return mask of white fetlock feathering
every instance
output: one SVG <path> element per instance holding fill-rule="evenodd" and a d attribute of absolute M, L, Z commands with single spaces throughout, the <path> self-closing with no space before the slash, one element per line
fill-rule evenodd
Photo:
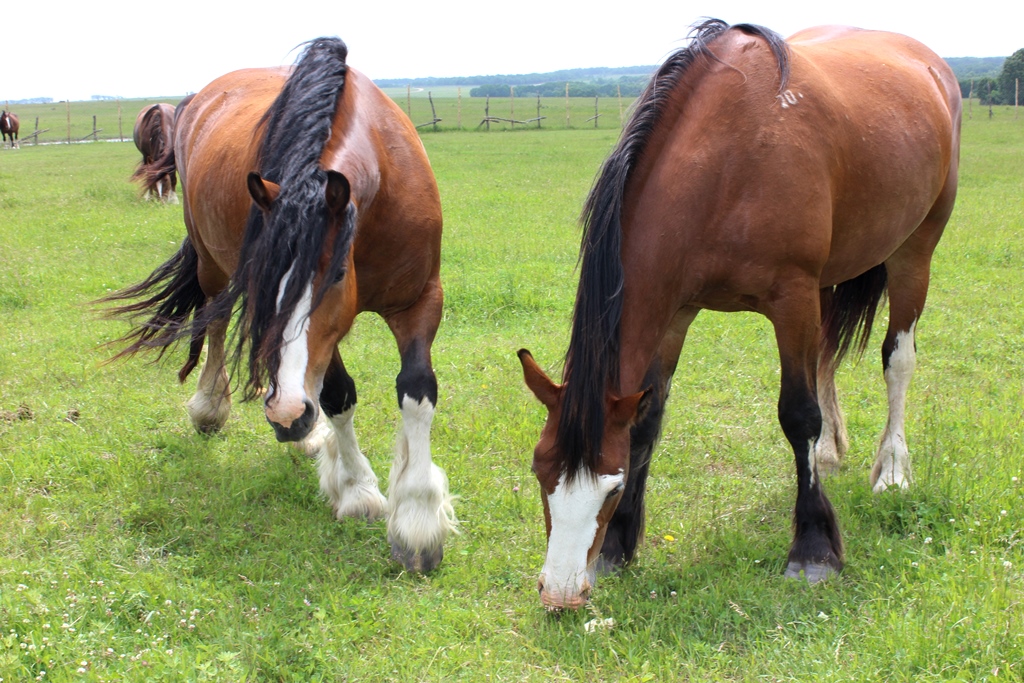
<path fill-rule="evenodd" d="M 331 426 L 327 433 L 317 458 L 321 490 L 327 497 L 338 519 L 349 517 L 376 519 L 384 516 L 388 503 L 379 490 L 377 478 L 368 461 L 359 449 L 353 426 L 354 406 L 344 412 L 329 419 Z"/>
<path fill-rule="evenodd" d="M 456 517 L 446 475 L 431 459 L 429 437 L 434 408 L 427 398 L 417 402 L 405 395 L 402 402 L 403 430 L 398 439 L 394 461 L 389 481 L 389 536 L 406 549 L 416 552 L 434 550 L 440 547 L 449 533 L 457 532 L 458 521 Z"/>

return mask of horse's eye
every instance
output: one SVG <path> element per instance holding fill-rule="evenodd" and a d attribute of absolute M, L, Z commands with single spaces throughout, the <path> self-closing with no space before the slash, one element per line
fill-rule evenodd
<path fill-rule="evenodd" d="M 621 493 L 624 489 L 624 483 L 619 483 L 616 487 L 611 490 L 606 497 L 606 501 L 610 500 Z"/>
<path fill-rule="evenodd" d="M 331 283 L 335 284 L 340 283 L 344 278 L 346 274 L 346 270 L 342 269 L 335 274 Z"/>

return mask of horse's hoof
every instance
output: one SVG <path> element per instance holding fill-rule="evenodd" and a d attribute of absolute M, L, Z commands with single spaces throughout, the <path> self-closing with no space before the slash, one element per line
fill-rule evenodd
<path fill-rule="evenodd" d="M 789 562 L 784 574 L 786 578 L 797 579 L 805 579 L 808 583 L 813 584 L 823 581 L 831 577 L 838 575 L 838 570 L 828 564 L 813 564 L 794 562 Z"/>
<path fill-rule="evenodd" d="M 431 572 L 439 566 L 443 558 L 443 546 L 439 546 L 435 549 L 415 551 L 405 548 L 393 540 L 389 539 L 391 546 L 391 556 L 393 560 L 402 564 L 407 571 L 423 574 Z"/>

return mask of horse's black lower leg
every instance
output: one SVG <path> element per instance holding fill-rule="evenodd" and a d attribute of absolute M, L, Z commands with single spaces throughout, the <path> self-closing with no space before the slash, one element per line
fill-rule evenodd
<path fill-rule="evenodd" d="M 840 533 L 833 509 L 823 489 L 814 458 L 814 445 L 821 432 L 822 417 L 815 396 L 805 382 L 787 382 L 785 377 L 779 403 L 779 420 L 794 452 L 797 474 L 798 489 L 794 515 L 794 539 L 789 555 L 786 576 L 799 579 L 801 572 L 808 581 L 814 583 L 842 570 L 843 565 L 843 551 Z"/>
<path fill-rule="evenodd" d="M 324 376 L 320 397 L 320 404 L 327 418 L 332 418 L 348 410 L 357 404 L 356 388 L 354 381 L 346 370 L 339 352 L 336 348 Z"/>
<path fill-rule="evenodd" d="M 651 458 L 659 436 L 668 388 L 657 369 L 653 369 L 645 379 L 644 385 L 654 387 L 650 396 L 640 408 L 641 415 L 631 431 L 630 466 L 623 495 L 608 525 L 598 562 L 598 572 L 611 573 L 632 561 L 639 543 L 643 537 L 645 525 L 645 493 Z"/>

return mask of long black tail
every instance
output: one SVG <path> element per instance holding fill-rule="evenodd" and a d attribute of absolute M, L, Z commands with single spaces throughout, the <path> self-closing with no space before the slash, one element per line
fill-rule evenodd
<path fill-rule="evenodd" d="M 141 282 L 95 301 L 94 305 L 136 300 L 107 310 L 104 317 L 115 319 L 126 319 L 134 325 L 134 329 L 123 337 L 110 343 L 115 346 L 127 342 L 128 346 L 114 356 L 111 361 L 131 356 L 145 349 L 159 349 L 158 360 L 172 346 L 186 336 L 190 337 L 189 357 L 179 373 L 179 378 L 182 382 L 197 364 L 205 336 L 205 327 L 189 323 L 205 305 L 206 297 L 200 286 L 197 273 L 198 254 L 187 236 L 178 251 Z"/>
<path fill-rule="evenodd" d="M 852 347 L 858 355 L 863 353 L 869 340 L 876 312 L 887 291 L 887 273 L 884 263 L 876 266 L 857 277 L 822 291 L 822 313 L 821 360 L 837 367 Z"/>

